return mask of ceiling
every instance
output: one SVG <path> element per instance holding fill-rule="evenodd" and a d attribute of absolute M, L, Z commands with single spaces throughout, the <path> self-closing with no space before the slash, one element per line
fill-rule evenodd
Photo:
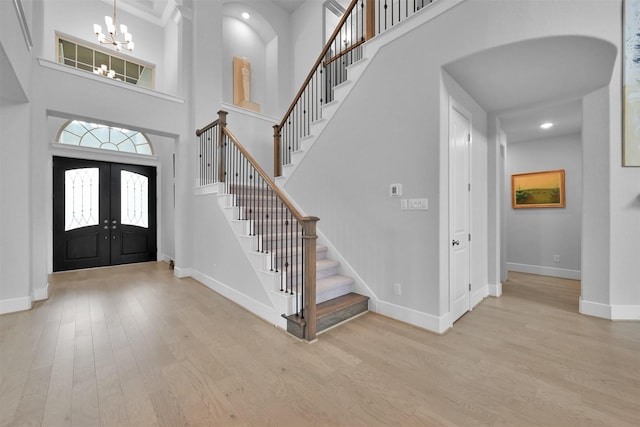
<path fill-rule="evenodd" d="M 292 13 L 306 0 L 272 0 L 272 1 L 285 10 L 290 13 Z"/>
<path fill-rule="evenodd" d="M 117 4 L 127 4 L 137 9 L 154 15 L 158 18 L 162 16 L 169 3 L 174 3 L 169 0 L 120 0 Z M 306 0 L 271 0 L 276 4 L 288 12 L 291 13 L 301 5 Z M 110 3 L 112 3 L 111 0 L 104 0 Z"/>
<path fill-rule="evenodd" d="M 509 143 L 577 132 L 582 128 L 580 97 L 610 83 L 617 48 L 607 42 L 589 37 L 563 36 L 545 38 L 516 43 L 487 50 L 465 57 L 446 65 L 445 69 L 483 108 L 499 117 Z M 541 121 L 551 121 L 556 125 L 545 131 L 539 128 Z"/>

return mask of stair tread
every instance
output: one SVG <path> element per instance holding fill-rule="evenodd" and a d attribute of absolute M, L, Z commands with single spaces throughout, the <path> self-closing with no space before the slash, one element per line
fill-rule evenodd
<path fill-rule="evenodd" d="M 317 290 L 322 290 L 344 285 L 346 284 L 353 283 L 354 279 L 351 277 L 337 274 L 324 278 L 316 280 L 316 286 Z"/>
<path fill-rule="evenodd" d="M 336 267 L 337 267 L 341 264 L 338 261 L 326 258 L 322 259 L 316 260 L 316 270 L 321 270 L 328 269 Z"/>
<path fill-rule="evenodd" d="M 317 318 L 325 317 L 335 312 L 351 306 L 360 303 L 369 299 L 369 297 L 355 293 L 351 292 L 351 293 L 326 301 L 317 305 L 316 312 Z"/>

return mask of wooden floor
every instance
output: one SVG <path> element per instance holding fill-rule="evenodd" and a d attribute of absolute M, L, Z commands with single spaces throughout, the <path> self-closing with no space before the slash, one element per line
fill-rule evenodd
<path fill-rule="evenodd" d="M 175 279 L 164 263 L 145 264 L 52 275 L 51 297 L 30 311 L 0 316 L 0 425 L 5 426 L 189 426 L 263 425 L 286 426 L 640 426 L 640 322 L 614 322 L 578 315 L 579 282 L 512 273 L 500 299 L 489 298 L 463 317 L 442 337 L 378 315 L 369 313 L 325 333 L 313 344 L 303 343 L 259 319 L 191 279 Z"/>

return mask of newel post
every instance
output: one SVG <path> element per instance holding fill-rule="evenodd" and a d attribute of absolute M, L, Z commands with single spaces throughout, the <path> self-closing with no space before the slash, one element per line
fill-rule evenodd
<path fill-rule="evenodd" d="M 225 163 L 224 154 L 225 152 L 224 147 L 224 129 L 227 124 L 227 118 L 228 112 L 219 109 L 218 114 L 218 155 L 218 182 L 225 182 Z"/>
<path fill-rule="evenodd" d="M 316 301 L 316 244 L 317 238 L 316 229 L 316 225 L 319 220 L 317 217 L 306 217 L 301 220 L 303 231 L 304 269 L 304 300 L 303 304 L 305 321 L 306 323 L 304 337 L 307 341 L 313 341 L 316 337 L 317 326 Z"/>
<path fill-rule="evenodd" d="M 273 173 L 275 178 L 281 175 L 280 146 L 280 138 L 281 138 L 279 125 L 273 125 L 274 133 L 274 169 Z"/>
<path fill-rule="evenodd" d="M 366 0 L 366 4 L 365 8 L 366 12 L 366 27 L 365 40 L 369 40 L 375 37 L 375 0 Z"/>

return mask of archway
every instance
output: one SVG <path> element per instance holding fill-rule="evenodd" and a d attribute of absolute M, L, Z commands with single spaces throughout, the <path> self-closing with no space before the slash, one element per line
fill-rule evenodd
<path fill-rule="evenodd" d="M 506 239 L 502 238 L 506 233 L 505 212 L 510 206 L 505 165 L 501 150 L 508 149 L 506 143 L 522 130 L 515 127 L 515 120 L 527 123 L 529 134 L 524 138 L 535 139 L 541 112 L 562 111 L 565 117 L 558 117 L 555 129 L 566 133 L 568 129 L 584 138 L 582 115 L 582 99 L 600 88 L 607 87 L 610 83 L 617 54 L 615 46 L 603 40 L 581 36 L 555 36 L 521 41 L 481 51 L 447 64 L 443 68 L 489 113 L 490 122 L 488 171 L 489 193 L 489 282 L 497 284 L 506 278 Z M 606 180 L 610 165 L 605 164 L 601 170 L 591 172 L 599 174 Z M 585 242 L 580 238 L 580 251 L 585 252 Z M 584 192 L 587 184 L 580 184 L 580 191 Z M 548 257 L 553 262 L 553 252 Z"/>

